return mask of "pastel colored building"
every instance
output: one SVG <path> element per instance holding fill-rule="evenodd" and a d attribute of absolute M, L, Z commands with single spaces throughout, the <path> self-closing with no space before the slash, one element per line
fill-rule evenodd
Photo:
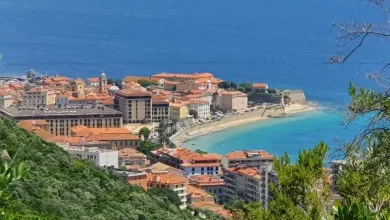
<path fill-rule="evenodd" d="M 45 106 L 50 105 L 54 105 L 56 101 L 56 96 L 57 96 L 56 92 L 47 88 L 39 87 L 35 87 L 37 88 L 34 88 L 24 92 L 23 100 L 22 105 L 25 106 L 34 106 L 43 105 Z"/>
<path fill-rule="evenodd" d="M 6 90 L 0 90 L 0 109 L 2 109 L 10 107 L 13 103 L 13 97 L 11 93 Z"/>
<path fill-rule="evenodd" d="M 95 147 L 74 147 L 70 146 L 68 147 L 64 147 L 65 151 L 66 150 L 72 155 L 78 158 L 88 160 L 92 162 L 97 166 L 104 167 L 111 167 L 118 168 L 118 151 L 116 150 L 102 149 Z"/>
<path fill-rule="evenodd" d="M 162 98 L 156 97 L 152 97 L 152 121 L 154 122 L 158 122 L 162 120 L 169 120 L 170 118 L 170 113 L 169 100 Z"/>
<path fill-rule="evenodd" d="M 127 182 L 130 184 L 139 186 L 146 190 L 147 190 L 147 173 L 145 172 L 136 172 L 126 171 L 116 170 L 112 172 L 121 177 Z"/>
<path fill-rule="evenodd" d="M 195 110 L 198 114 L 198 118 L 205 119 L 212 117 L 211 116 L 210 105 L 208 101 L 202 100 L 192 100 L 188 102 L 188 105 L 187 105 L 190 110 Z"/>
<path fill-rule="evenodd" d="M 190 183 L 191 184 L 200 188 L 221 198 L 223 194 L 223 190 L 225 186 L 224 180 L 218 175 L 194 175 L 189 177 Z"/>
<path fill-rule="evenodd" d="M 253 166 L 258 168 L 271 165 L 273 161 L 273 156 L 269 153 L 267 151 L 261 150 L 249 150 L 247 151 L 233 151 L 225 155 L 222 159 L 222 164 L 225 169 L 226 169 L 240 165 L 248 165 Z"/>
<path fill-rule="evenodd" d="M 179 101 L 175 102 L 171 102 L 169 103 L 170 119 L 173 120 L 179 121 L 180 120 L 184 120 L 188 118 L 189 116 L 189 109 L 187 105 L 188 103 L 186 102 Z"/>
<path fill-rule="evenodd" d="M 254 202 L 260 202 L 263 208 L 267 208 L 268 204 L 268 187 L 269 183 L 268 178 L 268 171 L 263 171 L 251 166 L 237 166 L 226 169 L 223 169 L 223 174 L 226 186 L 223 192 L 223 196 L 224 200 L 237 196 L 247 201 Z"/>
<path fill-rule="evenodd" d="M 248 95 L 239 91 L 226 91 L 222 90 L 224 91 L 217 92 L 214 99 L 213 104 L 215 109 L 219 109 L 223 111 L 235 111 L 244 110 L 248 108 Z"/>
<path fill-rule="evenodd" d="M 120 150 L 119 149 L 118 155 L 119 153 L 119 165 L 122 166 L 138 166 L 141 168 L 145 167 L 146 163 L 147 165 L 147 160 L 146 155 L 134 149 L 130 148 L 124 148 Z"/>

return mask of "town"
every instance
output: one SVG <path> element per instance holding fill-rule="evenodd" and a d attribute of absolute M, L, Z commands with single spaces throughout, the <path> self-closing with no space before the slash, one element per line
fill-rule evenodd
<path fill-rule="evenodd" d="M 179 146 L 186 140 L 197 134 L 200 130 L 250 118 L 263 117 L 283 117 L 288 107 L 296 104 L 305 105 L 306 99 L 303 91 L 270 89 L 266 83 L 236 83 L 216 78 L 210 73 L 179 74 L 175 73 L 159 73 L 149 77 L 127 76 L 120 80 L 112 80 L 102 71 L 97 78 L 81 79 L 73 79 L 63 76 L 36 76 L 35 70 L 29 70 L 26 77 L 0 77 L 0 115 L 4 118 L 15 121 L 22 128 L 37 135 L 48 142 L 54 143 L 78 158 L 88 160 L 97 166 L 103 167 L 121 177 L 130 184 L 136 184 L 147 190 L 151 188 L 165 188 L 173 190 L 180 197 L 182 209 L 189 205 L 202 209 L 207 209 L 226 217 L 232 216 L 230 212 L 223 207 L 223 202 L 236 197 L 249 201 L 259 202 L 265 209 L 272 197 L 269 193 L 269 183 L 277 184 L 278 178 L 272 167 L 274 156 L 262 149 L 248 150 L 236 151 L 221 155 L 205 152 L 199 149 L 194 151 Z M 330 182 L 336 187 L 336 176 L 344 161 L 333 161 L 332 166 L 327 170 Z"/>

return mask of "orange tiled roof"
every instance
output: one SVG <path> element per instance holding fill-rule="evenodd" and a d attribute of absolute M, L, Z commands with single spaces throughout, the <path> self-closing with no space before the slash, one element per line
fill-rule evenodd
<path fill-rule="evenodd" d="M 150 182 L 154 183 L 169 184 L 184 184 L 188 181 L 184 177 L 179 175 L 166 173 L 155 173 L 151 172 L 153 173 L 148 173 L 147 181 Z"/>
<path fill-rule="evenodd" d="M 198 79 L 205 78 L 212 78 L 213 76 L 213 74 L 211 73 L 163 73 L 156 74 L 151 77 L 154 78 L 170 78 L 174 77 L 179 78 Z"/>
<path fill-rule="evenodd" d="M 190 182 L 199 186 L 211 186 L 209 185 L 216 186 L 221 186 L 225 185 L 224 181 L 220 178 L 218 176 L 210 175 L 192 175 L 194 176 L 190 176 Z"/>
<path fill-rule="evenodd" d="M 125 90 L 120 90 L 116 93 L 126 96 L 131 96 L 135 97 L 140 96 L 151 96 L 151 94 L 146 92 L 144 92 L 137 90 L 131 89 L 127 89 Z"/>
<path fill-rule="evenodd" d="M 222 95 L 226 95 L 239 96 L 246 96 L 248 95 L 239 91 L 228 91 L 224 90 L 220 92 Z"/>
<path fill-rule="evenodd" d="M 126 148 L 119 150 L 118 155 L 121 158 L 140 158 L 142 159 L 146 157 L 144 154 L 134 149 L 130 148 Z"/>
<path fill-rule="evenodd" d="M 260 179 L 260 172 L 257 168 L 250 166 L 238 166 L 236 167 L 228 168 L 228 171 L 235 173 L 239 173 L 243 175 L 249 176 L 253 178 Z"/>
<path fill-rule="evenodd" d="M 99 83 L 100 81 L 100 79 L 98 78 L 88 78 L 87 81 L 91 83 Z"/>
<path fill-rule="evenodd" d="M 203 202 L 198 202 L 191 204 L 195 207 L 201 209 L 205 209 L 210 210 L 215 213 L 225 217 L 225 218 L 229 218 L 233 216 L 232 215 L 230 211 L 226 209 L 224 209 L 224 207 L 220 205 L 216 204 L 213 202 L 205 201 L 201 201 Z"/>
<path fill-rule="evenodd" d="M 264 89 L 268 88 L 268 85 L 264 83 L 254 83 L 252 87 L 255 88 L 260 88 Z"/>
<path fill-rule="evenodd" d="M 171 102 L 170 101 L 169 106 L 172 107 L 180 108 L 187 105 L 189 103 L 186 101 L 179 101 L 177 102 Z"/>
<path fill-rule="evenodd" d="M 193 198 L 212 199 L 212 201 L 214 197 L 204 190 L 193 185 L 190 185 L 190 184 L 186 186 L 186 190 L 187 196 L 189 196 Z"/>
<path fill-rule="evenodd" d="M 249 157 L 247 156 L 254 155 L 258 155 L 263 159 L 272 159 L 273 157 L 273 155 L 272 155 L 266 151 L 262 150 L 252 150 L 250 151 L 233 151 L 225 155 L 226 158 L 231 159 L 245 159 Z"/>
<path fill-rule="evenodd" d="M 10 82 L 9 87 L 16 89 L 22 89 L 26 86 L 24 84 L 20 83 L 11 83 Z"/>

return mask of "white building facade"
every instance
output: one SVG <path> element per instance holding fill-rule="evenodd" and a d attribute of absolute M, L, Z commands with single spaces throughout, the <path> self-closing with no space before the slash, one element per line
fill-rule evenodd
<path fill-rule="evenodd" d="M 94 163 L 96 166 L 103 167 L 111 167 L 118 168 L 118 150 L 100 149 L 96 147 L 66 147 L 65 149 L 71 154 L 76 157 L 81 159 L 85 159 L 90 161 Z"/>
<path fill-rule="evenodd" d="M 211 116 L 210 109 L 210 105 L 208 101 L 202 100 L 191 100 L 188 105 L 188 108 L 191 110 L 195 110 L 198 114 L 198 118 L 204 119 L 212 117 Z"/>

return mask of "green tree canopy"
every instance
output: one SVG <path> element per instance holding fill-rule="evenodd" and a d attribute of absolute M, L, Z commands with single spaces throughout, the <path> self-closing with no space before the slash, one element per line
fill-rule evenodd
<path fill-rule="evenodd" d="M 208 152 L 198 149 L 196 149 L 195 152 L 201 154 L 207 154 Z"/>
<path fill-rule="evenodd" d="M 193 116 L 196 120 L 198 117 L 198 112 L 196 110 L 190 109 L 189 111 L 189 115 Z"/>
<path fill-rule="evenodd" d="M 149 193 L 157 197 L 161 198 L 165 200 L 165 199 L 171 203 L 176 205 L 179 206 L 181 205 L 181 201 L 179 197 L 175 192 L 170 189 L 164 188 L 153 188 L 148 190 Z"/>
<path fill-rule="evenodd" d="M 161 146 L 159 145 L 154 143 L 148 140 L 144 140 L 146 141 L 141 141 L 140 145 L 137 148 L 137 150 L 147 155 L 148 154 L 152 151 L 157 149 Z"/>
<path fill-rule="evenodd" d="M 145 79 L 141 79 L 137 81 L 141 86 L 146 88 L 147 87 L 153 85 L 158 85 L 157 82 L 150 80 Z"/>
<path fill-rule="evenodd" d="M 148 127 L 144 127 L 140 129 L 139 132 L 139 136 L 143 136 L 145 138 L 143 139 L 148 139 L 151 133 L 151 131 Z"/>

